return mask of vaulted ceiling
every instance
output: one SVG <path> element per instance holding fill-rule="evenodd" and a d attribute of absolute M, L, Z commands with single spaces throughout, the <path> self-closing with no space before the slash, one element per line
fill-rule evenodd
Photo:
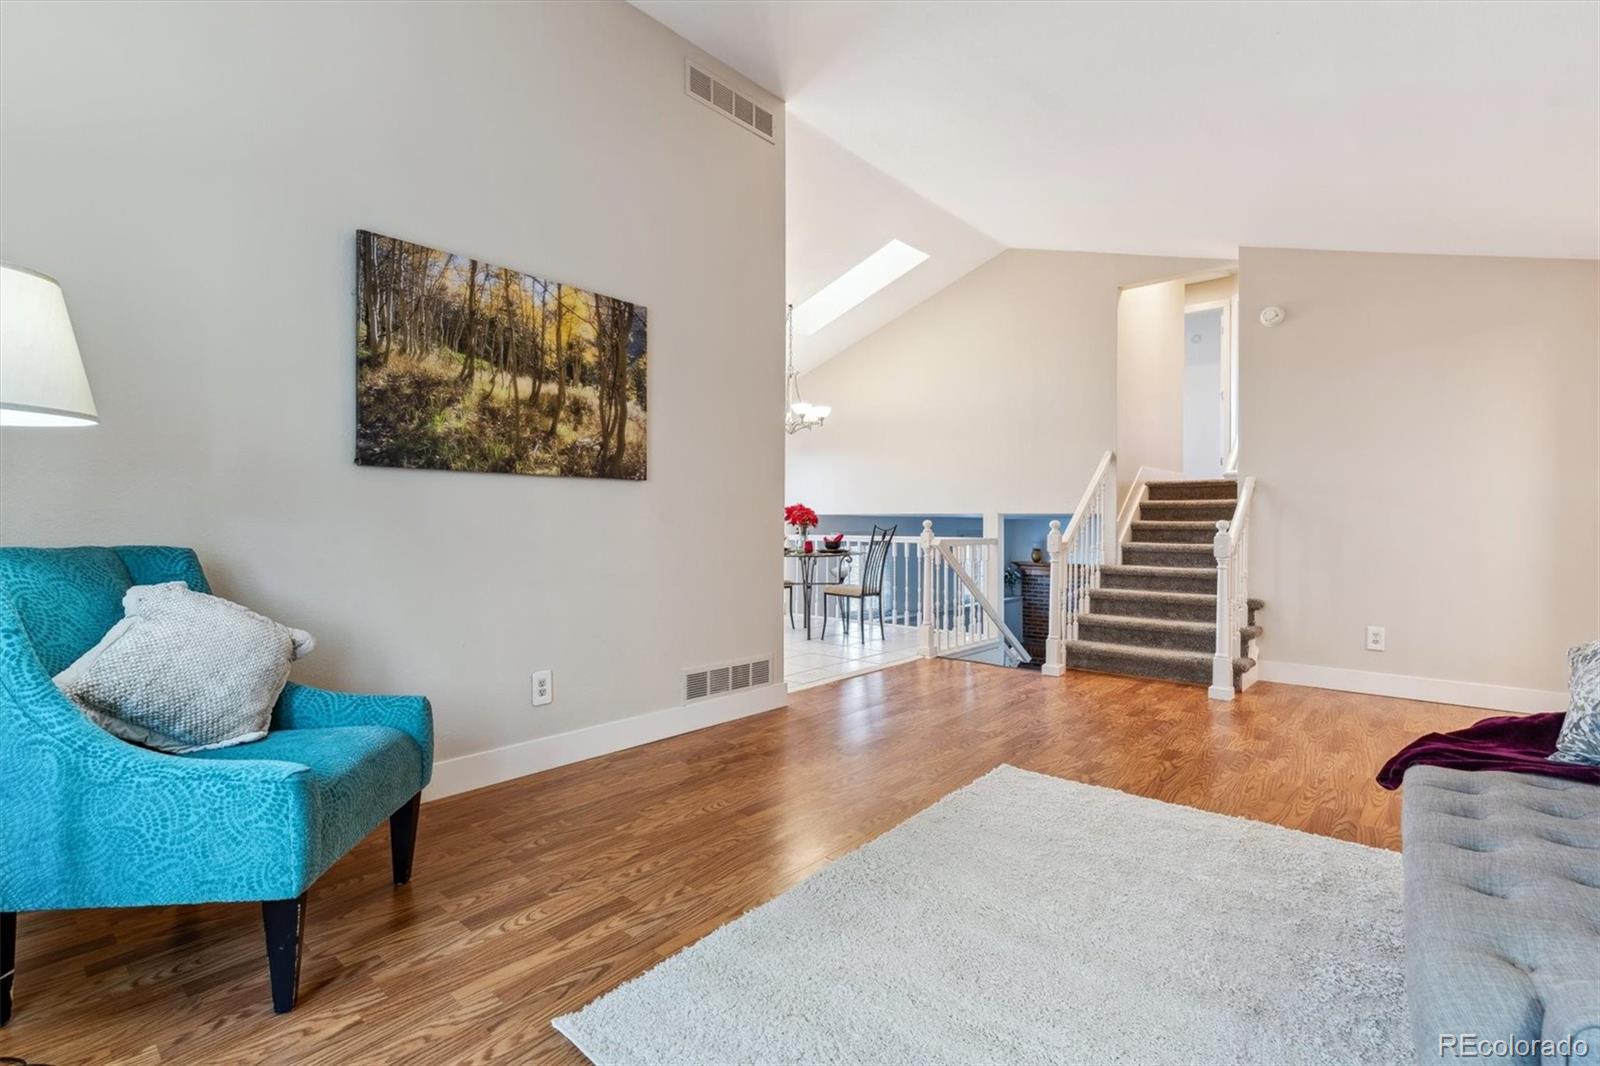
<path fill-rule="evenodd" d="M 1600 221 L 1600 6 L 1588 3 L 1012 3 L 847 3 L 635 0 L 635 5 L 786 101 L 789 119 L 804 125 L 790 145 L 799 172 L 822 170 L 808 155 L 836 146 L 972 236 L 968 256 L 979 244 L 1232 258 L 1240 245 L 1550 257 L 1595 257 Z M 791 180 L 792 295 L 801 298 L 884 242 L 857 233 L 861 217 L 832 189 L 806 188 Z"/>

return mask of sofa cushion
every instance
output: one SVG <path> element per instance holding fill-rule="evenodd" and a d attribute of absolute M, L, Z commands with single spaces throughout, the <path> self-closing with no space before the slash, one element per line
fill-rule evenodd
<path fill-rule="evenodd" d="M 1407 987 L 1415 1050 L 1422 1063 L 1457 1062 L 1460 1056 L 1441 1045 L 1441 1038 L 1468 1036 L 1538 1042 L 1544 1029 L 1543 983 L 1600 979 L 1600 786 L 1542 776 L 1484 771 L 1470 772 L 1418 764 L 1405 772 L 1403 815 Z"/>
<path fill-rule="evenodd" d="M 1570 649 L 1568 657 L 1570 701 L 1556 745 L 1556 751 L 1549 757 L 1555 761 L 1600 767 L 1600 640 Z"/>
<path fill-rule="evenodd" d="M 416 743 L 403 732 L 386 726 L 360 726 L 274 730 L 261 740 L 235 746 L 184 755 L 186 759 L 233 760 L 272 760 L 304 766 L 311 772 L 318 801 L 318 815 L 313 837 L 317 844 L 311 877 L 317 876 L 422 789 L 422 754 Z"/>
<path fill-rule="evenodd" d="M 1541 1056 L 1541 1066 L 1600 1066 L 1600 979 L 1566 978 L 1547 980 L 1535 973 L 1535 980 L 1544 1008 Z"/>
<path fill-rule="evenodd" d="M 133 582 L 127 567 L 113 548 L 81 547 L 66 549 L 10 548 L 0 551 L 0 587 L 10 597 L 35 653 L 47 674 L 56 675 L 91 648 L 123 617 L 122 598 Z"/>

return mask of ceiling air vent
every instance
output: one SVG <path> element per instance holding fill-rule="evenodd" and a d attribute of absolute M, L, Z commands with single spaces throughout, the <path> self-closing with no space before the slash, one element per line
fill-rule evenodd
<path fill-rule="evenodd" d="M 691 61 L 686 61 L 686 75 L 685 90 L 688 95 L 725 116 L 765 140 L 774 143 L 774 117 L 772 113 L 698 67 Z"/>
<path fill-rule="evenodd" d="M 772 662 L 769 656 L 756 660 L 739 662 L 689 671 L 684 674 L 684 693 L 685 703 L 709 697 L 770 684 L 772 679 Z"/>

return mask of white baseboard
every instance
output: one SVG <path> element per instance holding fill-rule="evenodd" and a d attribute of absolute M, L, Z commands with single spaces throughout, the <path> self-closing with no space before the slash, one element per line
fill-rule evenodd
<path fill-rule="evenodd" d="M 786 702 L 785 686 L 781 682 L 625 718 L 437 762 L 423 800 L 429 801 L 663 739 L 782 707 Z"/>
<path fill-rule="evenodd" d="M 1542 690 L 1302 664 L 1266 661 L 1259 664 L 1260 679 L 1264 681 L 1466 706 L 1519 713 L 1537 713 L 1565 711 L 1569 694 L 1558 690 Z"/>

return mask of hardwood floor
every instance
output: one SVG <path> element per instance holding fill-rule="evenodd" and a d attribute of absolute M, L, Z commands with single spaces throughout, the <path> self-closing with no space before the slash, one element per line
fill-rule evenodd
<path fill-rule="evenodd" d="M 1462 727 L 1490 712 L 1262 683 L 1231 705 L 1209 703 L 1202 688 L 1090 674 L 1059 677 L 953 661 L 916 662 L 793 695 L 789 708 L 424 805 L 411 883 L 393 888 L 386 831 L 378 829 L 310 890 L 299 1007 L 285 1017 L 272 1014 L 258 905 L 251 904 L 22 915 L 15 1018 L 0 1034 L 0 1054 L 40 1063 L 427 1063 L 585 1061 L 548 1023 L 708 933 L 1000 763 L 1383 847 L 1398 848 L 1399 797 L 1376 787 L 1372 776 L 1395 748 L 1424 731 Z"/>

